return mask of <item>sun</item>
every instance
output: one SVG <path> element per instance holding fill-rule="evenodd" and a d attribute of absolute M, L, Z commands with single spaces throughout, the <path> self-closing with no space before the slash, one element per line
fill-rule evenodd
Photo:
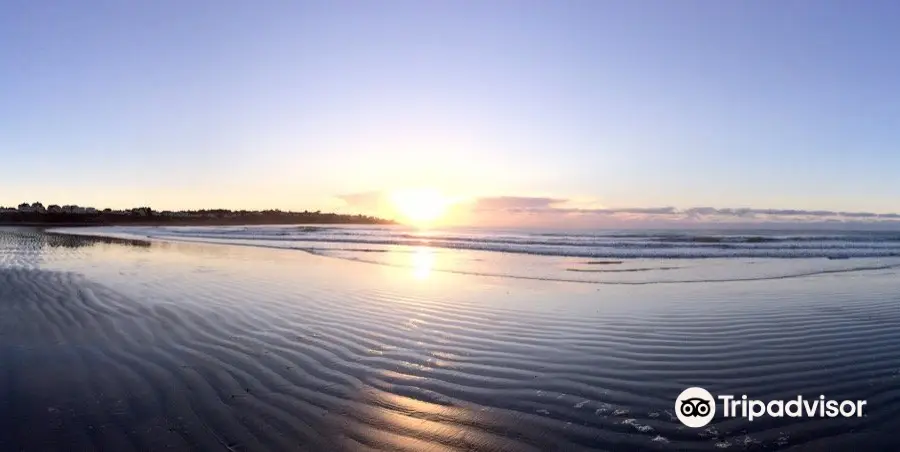
<path fill-rule="evenodd" d="M 445 216 L 450 203 L 448 199 L 435 190 L 423 189 L 407 190 L 393 192 L 390 198 L 393 208 L 398 216 L 400 221 L 416 226 L 422 227 L 431 225 Z"/>

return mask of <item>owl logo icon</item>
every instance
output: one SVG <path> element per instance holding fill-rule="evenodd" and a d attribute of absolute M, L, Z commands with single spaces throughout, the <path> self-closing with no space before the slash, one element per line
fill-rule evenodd
<path fill-rule="evenodd" d="M 714 416 L 716 408 L 714 397 L 709 392 L 702 388 L 696 387 L 691 387 L 683 391 L 678 397 L 675 402 L 675 410 L 677 418 L 687 427 L 696 428 L 705 426 L 711 421 Z"/>

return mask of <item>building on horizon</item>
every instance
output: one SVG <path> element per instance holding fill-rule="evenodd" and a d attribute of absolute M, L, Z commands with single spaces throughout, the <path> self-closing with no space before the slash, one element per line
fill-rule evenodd
<path fill-rule="evenodd" d="M 31 204 L 23 203 L 18 206 L 17 211 L 22 212 L 44 213 L 47 211 L 41 202 L 35 202 Z"/>

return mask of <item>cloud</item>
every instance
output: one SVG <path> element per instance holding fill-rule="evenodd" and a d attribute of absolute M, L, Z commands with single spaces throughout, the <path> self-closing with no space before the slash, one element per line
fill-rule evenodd
<path fill-rule="evenodd" d="M 725 208 L 703 207 L 695 207 L 682 210 L 684 213 L 692 215 L 720 215 L 742 217 L 752 217 L 756 215 L 777 216 L 803 216 L 826 217 L 842 215 L 833 211 L 815 210 L 783 209 L 764 209 L 742 208 Z"/>
<path fill-rule="evenodd" d="M 368 192 L 363 192 L 339 195 L 336 197 L 350 205 L 375 205 L 379 203 L 384 195 L 379 191 L 370 191 Z"/>
<path fill-rule="evenodd" d="M 650 208 L 628 208 L 606 209 L 595 209 L 596 211 L 601 213 L 626 214 L 638 214 L 661 215 L 667 215 L 676 213 L 676 209 L 673 207 L 652 207 Z"/>
<path fill-rule="evenodd" d="M 640 207 L 592 208 L 598 203 L 588 204 L 565 198 L 514 196 L 496 196 L 471 199 L 454 207 L 454 216 L 465 224 L 499 224 L 522 225 L 550 224 L 564 226 L 571 225 L 613 227 L 621 225 L 657 225 L 662 226 L 741 223 L 746 224 L 812 224 L 819 223 L 892 225 L 900 221 L 900 213 L 848 212 L 844 211 L 705 206 L 680 208 L 670 206 L 652 207 Z M 385 193 L 380 191 L 369 191 L 336 196 L 349 208 L 375 214 L 383 214 L 389 204 Z"/>
<path fill-rule="evenodd" d="M 875 213 L 865 212 L 840 212 L 839 215 L 852 218 L 877 218 L 881 215 Z M 896 214 L 885 214 L 888 215 L 898 215 Z"/>
<path fill-rule="evenodd" d="M 726 222 L 730 221 L 753 222 L 844 222 L 864 220 L 874 222 L 900 219 L 900 213 L 842 212 L 826 210 L 780 209 L 737 207 L 702 207 L 678 208 L 669 206 L 659 207 L 639 207 L 599 208 L 591 209 L 566 207 L 570 200 L 558 198 L 534 197 L 495 197 L 478 199 L 475 204 L 481 212 L 493 211 L 497 213 L 543 215 L 590 217 L 596 216 L 634 221 L 661 221 Z"/>
<path fill-rule="evenodd" d="M 563 213 L 604 215 L 611 214 L 669 214 L 675 211 L 675 207 L 645 208 L 588 208 L 566 207 L 572 201 L 564 198 L 534 197 L 492 197 L 475 199 L 474 210 L 479 211 L 498 211 L 528 213 Z"/>
<path fill-rule="evenodd" d="M 568 201 L 565 199 L 542 197 L 526 197 L 505 196 L 501 197 L 485 197 L 476 199 L 473 208 L 476 211 L 527 211 L 554 210 L 552 206 Z"/>

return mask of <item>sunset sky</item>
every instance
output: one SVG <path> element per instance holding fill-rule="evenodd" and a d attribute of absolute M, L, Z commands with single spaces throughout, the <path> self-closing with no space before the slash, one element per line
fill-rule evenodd
<path fill-rule="evenodd" d="M 517 223 L 577 214 L 602 224 L 650 215 L 679 219 L 884 220 L 900 209 L 900 4 L 888 1 L 429 1 L 298 1 L 162 0 L 144 2 L 12 0 L 0 3 L 0 207 L 27 201 L 118 207 L 332 210 L 393 215 L 397 193 L 437 193 L 455 222 Z"/>

